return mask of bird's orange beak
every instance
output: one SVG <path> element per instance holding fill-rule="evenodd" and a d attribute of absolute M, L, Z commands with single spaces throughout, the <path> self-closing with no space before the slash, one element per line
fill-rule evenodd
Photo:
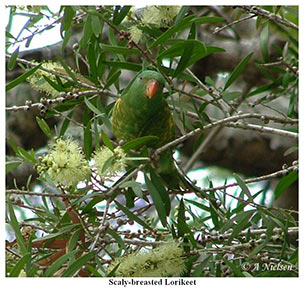
<path fill-rule="evenodd" d="M 158 81 L 154 79 L 150 79 L 152 80 L 149 80 L 146 86 L 146 92 L 145 90 L 146 97 L 150 99 L 154 96 L 157 91 L 158 87 Z"/>

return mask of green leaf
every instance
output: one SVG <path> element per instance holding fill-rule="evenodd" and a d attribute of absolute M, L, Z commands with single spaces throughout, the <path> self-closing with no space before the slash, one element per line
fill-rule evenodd
<path fill-rule="evenodd" d="M 175 21 L 174 26 L 178 26 L 184 17 L 184 16 L 188 10 L 189 8 L 189 6 L 182 6 L 182 7 L 179 12 L 177 16 L 176 17 Z"/>
<path fill-rule="evenodd" d="M 58 60 L 68 75 L 75 83 L 76 84 L 78 84 L 78 81 L 76 77 L 69 67 L 66 64 L 61 57 L 57 57 Z"/>
<path fill-rule="evenodd" d="M 183 237 L 188 231 L 188 229 L 185 229 L 186 223 L 185 215 L 185 211 L 183 199 L 182 200 L 181 198 L 180 203 L 178 210 L 177 226 L 178 232 L 178 237 Z"/>
<path fill-rule="evenodd" d="M 103 115 L 104 113 L 102 112 L 90 102 L 87 98 L 88 97 L 84 97 L 84 101 L 88 108 L 96 114 L 99 115 Z"/>
<path fill-rule="evenodd" d="M 238 175 L 235 172 L 233 175 L 236 179 L 243 192 L 245 193 L 250 201 L 251 203 L 253 200 L 252 196 L 246 184 L 242 178 Z"/>
<path fill-rule="evenodd" d="M 34 156 L 33 157 L 33 152 L 30 153 L 26 151 L 26 150 L 21 147 L 17 147 L 18 155 L 26 162 L 28 162 L 34 165 L 35 165 L 37 161 L 36 160 Z"/>
<path fill-rule="evenodd" d="M 14 210 L 10 197 L 7 197 L 7 201 L 9 217 L 10 217 L 9 223 L 13 229 L 15 234 L 16 239 L 22 256 L 27 254 L 27 249 L 22 236 L 17 219 L 15 215 Z"/>
<path fill-rule="evenodd" d="M 7 162 L 6 163 L 6 174 L 8 173 L 19 166 L 22 162 L 23 161 L 9 161 Z"/>
<path fill-rule="evenodd" d="M 173 75 L 173 77 L 176 77 L 183 71 L 187 68 L 189 61 L 190 60 L 192 55 L 193 47 L 191 44 L 189 47 L 185 47 L 183 51 L 183 53 L 176 69 Z"/>
<path fill-rule="evenodd" d="M 218 227 L 220 222 L 219 220 L 219 216 L 215 208 L 217 207 L 217 205 L 215 195 L 215 191 L 213 190 L 211 190 L 210 193 L 209 201 L 210 213 L 211 218 L 215 228 L 217 228 Z M 212 186 L 212 182 L 210 182 L 211 187 Z"/>
<path fill-rule="evenodd" d="M 160 220 L 163 226 L 163 227 L 167 227 L 166 211 L 162 198 L 159 193 L 160 191 L 157 190 L 153 183 L 146 174 L 144 176 L 147 187 L 150 195 L 152 199 L 158 214 Z"/>
<path fill-rule="evenodd" d="M 100 148 L 99 137 L 98 125 L 98 121 L 95 117 L 94 119 L 94 134 L 95 146 L 95 150 L 99 149 Z"/>
<path fill-rule="evenodd" d="M 71 6 L 64 6 L 64 13 L 63 18 L 61 22 L 61 31 L 65 31 L 68 30 L 71 25 L 76 12 L 74 10 Z"/>
<path fill-rule="evenodd" d="M 151 49 L 163 43 L 168 39 L 175 33 L 180 30 L 187 27 L 187 26 L 191 26 L 192 23 L 190 21 L 194 19 L 196 17 L 193 15 L 191 15 L 183 19 L 178 24 L 178 25 L 173 26 L 163 33 L 150 45 L 149 49 Z"/>
<path fill-rule="evenodd" d="M 83 265 L 84 265 L 95 255 L 96 251 L 91 251 L 87 253 L 80 257 L 69 265 L 65 271 L 63 273 L 61 277 L 70 277 L 74 275 L 77 271 L 81 269 Z"/>
<path fill-rule="evenodd" d="M 39 64 L 39 65 L 21 75 L 6 85 L 6 92 L 25 81 L 25 80 L 33 74 L 41 67 L 42 63 Z"/>
<path fill-rule="evenodd" d="M 219 22 L 225 20 L 221 17 L 204 17 L 196 18 L 193 14 L 182 19 L 178 24 L 173 26 L 165 32 L 160 35 L 149 47 L 149 49 L 151 49 L 163 43 L 167 40 L 175 33 L 181 30 L 191 26 L 193 23 L 202 24 L 217 22 Z"/>
<path fill-rule="evenodd" d="M 48 125 L 44 119 L 40 119 L 37 115 L 36 118 L 36 120 L 40 128 L 48 138 L 52 139 L 53 137 L 52 132 L 51 134 L 51 130 Z"/>
<path fill-rule="evenodd" d="M 161 179 L 154 171 L 150 165 L 149 170 L 149 171 L 151 179 L 152 184 L 153 184 L 161 198 L 166 211 L 166 215 L 169 216 L 171 208 L 171 202 L 169 196 L 168 190 L 165 187 Z"/>
<path fill-rule="evenodd" d="M 102 130 L 100 131 L 101 133 L 101 135 L 104 145 L 108 147 L 112 152 L 114 151 L 114 147 L 111 141 L 108 137 L 106 133 Z"/>
<path fill-rule="evenodd" d="M 31 258 L 31 254 L 30 253 L 26 253 L 26 254 L 22 256 L 19 260 L 14 266 L 14 267 L 9 274 L 9 277 L 18 277 L 20 273 L 23 268 L 28 262 Z"/>
<path fill-rule="evenodd" d="M 48 76 L 42 75 L 45 81 L 49 83 L 48 84 L 52 87 L 57 91 L 62 92 L 60 91 L 64 91 L 64 88 L 59 85 L 47 77 Z"/>
<path fill-rule="evenodd" d="M 15 50 L 11 56 L 7 66 L 8 70 L 12 70 L 15 66 L 16 62 L 16 58 L 17 59 L 19 54 L 19 50 L 20 46 L 18 46 Z"/>
<path fill-rule="evenodd" d="M 201 209 L 205 211 L 210 212 L 210 208 L 207 206 L 201 203 L 197 202 L 193 200 L 187 199 L 184 200 L 192 204 L 193 205 L 194 205 Z"/>
<path fill-rule="evenodd" d="M 251 92 L 247 95 L 247 98 L 254 96 L 258 94 L 260 94 L 264 92 L 275 88 L 279 86 L 280 84 L 281 86 L 282 81 L 282 77 L 279 78 L 271 83 L 267 84 L 264 85 L 258 88 Z"/>
<path fill-rule="evenodd" d="M 178 237 L 184 237 L 186 234 L 189 235 L 191 243 L 195 248 L 197 245 L 192 232 L 188 226 L 186 222 L 185 212 L 185 208 L 184 203 L 182 198 L 180 201 L 180 204 L 178 210 L 177 223 Z"/>
<path fill-rule="evenodd" d="M 120 264 L 119 262 L 109 273 L 108 271 L 107 277 L 113 277 L 114 276 L 116 271 L 118 268 Z"/>
<path fill-rule="evenodd" d="M 296 173 L 293 171 L 290 172 L 290 173 L 282 178 L 277 185 L 274 192 L 275 200 L 276 200 L 281 196 L 283 192 L 287 190 L 287 188 L 291 186 L 298 178 L 298 173 Z"/>
<path fill-rule="evenodd" d="M 98 115 L 102 121 L 105 126 L 111 131 L 112 131 L 112 125 L 108 115 L 109 111 L 108 107 L 105 108 L 102 104 L 101 101 L 98 101 L 97 103 L 97 107 L 99 111 L 101 111 L 102 114 Z M 111 104 L 114 105 L 114 104 L 115 103 Z M 111 107 L 110 104 L 109 106 Z"/>
<path fill-rule="evenodd" d="M 126 153 L 133 149 L 137 148 L 142 145 L 153 141 L 156 141 L 160 138 L 156 136 L 144 136 L 130 141 L 124 144 L 122 147 Z"/>
<path fill-rule="evenodd" d="M 129 181 L 127 181 L 123 183 L 118 187 L 120 188 L 124 188 L 128 187 L 132 188 L 133 191 L 136 196 L 140 198 L 143 198 L 143 192 L 142 194 L 141 184 L 133 180 Z"/>
<path fill-rule="evenodd" d="M 110 61 L 102 61 L 102 64 L 106 65 L 110 67 L 114 67 L 119 68 L 124 70 L 128 70 L 138 72 L 142 70 L 142 66 L 143 65 L 130 62 L 111 61 Z"/>
<path fill-rule="evenodd" d="M 289 148 L 284 152 L 283 156 L 286 156 L 298 151 L 298 146 L 293 146 Z"/>
<path fill-rule="evenodd" d="M 90 120 L 87 124 L 86 128 L 84 130 L 84 151 L 87 158 L 87 159 L 91 159 L 90 158 L 92 151 L 93 147 L 92 146 L 92 137 L 91 126 L 91 122 Z"/>
<path fill-rule="evenodd" d="M 237 225 L 235 225 L 233 230 L 231 234 L 228 239 L 228 243 L 230 244 L 233 239 L 243 230 L 250 224 L 249 220 L 252 216 L 254 212 L 255 214 L 255 210 L 250 210 L 238 214 L 236 218 L 238 218 Z"/>
<path fill-rule="evenodd" d="M 92 18 L 92 22 L 91 20 L 92 27 L 91 27 L 94 34 L 96 38 L 98 38 L 102 31 L 103 25 L 102 19 L 97 16 L 93 15 L 91 16 Z"/>
<path fill-rule="evenodd" d="M 116 241 L 120 248 L 125 249 L 123 250 L 127 250 L 127 248 L 121 237 L 113 230 L 109 228 L 107 228 L 106 232 L 112 236 Z"/>
<path fill-rule="evenodd" d="M 96 78 L 97 74 L 97 62 L 96 64 L 97 59 L 97 55 L 95 53 L 95 48 L 93 43 L 90 43 L 88 47 L 88 51 L 87 56 L 88 62 L 90 69 L 89 67 L 90 75 L 94 78 Z"/>
<path fill-rule="evenodd" d="M 184 53 L 184 49 L 188 49 L 196 47 L 195 52 L 205 55 L 207 51 L 205 45 L 201 42 L 197 40 L 189 39 L 187 40 L 180 40 L 169 48 L 160 53 L 157 57 L 158 59 L 163 58 L 171 58 L 175 57 L 180 56 Z"/>
<path fill-rule="evenodd" d="M 229 266 L 234 273 L 235 276 L 238 277 L 244 277 L 244 275 L 238 266 L 233 263 L 232 261 L 228 260 L 224 257 L 222 257 L 222 259 L 225 263 L 228 267 Z"/>
<path fill-rule="evenodd" d="M 121 72 L 122 71 L 118 71 L 116 72 L 108 78 L 106 83 L 104 87 L 105 90 L 109 88 L 115 81 L 117 81 L 120 76 Z"/>
<path fill-rule="evenodd" d="M 115 9 L 113 19 L 113 24 L 115 25 L 119 25 L 123 20 L 129 11 L 132 7 L 133 6 L 124 6 L 121 8 L 120 6 L 116 6 Z M 119 9 L 119 13 L 118 11 Z"/>
<path fill-rule="evenodd" d="M 109 52 L 115 54 L 122 54 L 127 56 L 136 54 L 140 54 L 140 51 L 137 49 L 133 49 L 135 48 L 130 49 L 126 47 L 120 46 L 115 46 L 103 44 L 100 44 L 101 48 L 106 52 Z"/>
<path fill-rule="evenodd" d="M 224 90 L 226 90 L 239 76 L 243 71 L 253 54 L 255 52 L 252 52 L 246 56 L 238 65 L 233 71 L 230 76 L 225 85 Z"/>
<path fill-rule="evenodd" d="M 54 273 L 58 271 L 62 266 L 65 262 L 67 262 L 70 258 L 75 256 L 75 254 L 79 252 L 79 250 L 75 250 L 63 255 L 54 262 L 48 268 L 43 275 L 45 277 L 52 277 Z"/>
<path fill-rule="evenodd" d="M 260 43 L 261 53 L 265 62 L 268 62 L 269 56 L 268 50 L 269 36 L 269 27 L 268 23 L 267 23 L 261 32 L 260 37 Z"/>
<path fill-rule="evenodd" d="M 72 232 L 71 233 L 71 237 L 69 239 L 67 248 L 67 252 L 71 252 L 74 251 L 78 241 L 80 238 L 80 233 L 83 232 L 83 228 L 81 227 L 78 228 L 78 229 Z"/>
<path fill-rule="evenodd" d="M 230 101 L 240 97 L 242 94 L 242 92 L 236 92 L 238 91 L 232 92 L 224 91 L 223 95 L 223 99 L 226 101 Z"/>
<path fill-rule="evenodd" d="M 70 26 L 69 29 L 67 29 L 64 33 L 64 40 L 63 38 L 61 49 L 64 54 L 64 51 L 66 47 L 67 46 L 70 39 L 72 35 L 72 29 Z"/>
<path fill-rule="evenodd" d="M 60 131 L 59 136 L 63 136 L 65 133 L 70 123 L 70 119 L 71 119 L 74 112 L 74 110 L 72 110 L 67 116 L 66 118 L 65 116 L 65 119 L 61 127 Z"/>
<path fill-rule="evenodd" d="M 255 255 L 261 251 L 267 244 L 270 240 L 273 234 L 273 229 L 275 226 L 275 222 L 271 221 L 268 225 L 266 232 L 266 237 L 264 241 L 259 245 L 254 248 L 253 251 L 250 252 L 248 256 L 248 259 L 250 259 Z"/>
<path fill-rule="evenodd" d="M 83 30 L 83 35 L 79 43 L 80 49 L 86 49 L 86 48 L 93 33 L 92 28 L 91 21 L 92 23 L 92 16 L 90 15 L 89 14 L 85 22 Z M 92 12 L 85 9 L 83 10 L 87 10 L 85 11 L 89 13 Z"/>
<path fill-rule="evenodd" d="M 119 202 L 115 201 L 114 201 L 117 207 L 125 213 L 129 218 L 133 220 L 139 224 L 143 227 L 151 231 L 153 230 L 152 228 L 141 219 L 133 213 L 127 208 L 120 204 Z"/>

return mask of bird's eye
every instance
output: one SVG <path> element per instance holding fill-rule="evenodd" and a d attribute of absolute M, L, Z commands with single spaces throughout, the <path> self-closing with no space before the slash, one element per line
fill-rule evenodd
<path fill-rule="evenodd" d="M 138 78 L 141 80 L 145 79 L 141 76 L 141 77 Z"/>

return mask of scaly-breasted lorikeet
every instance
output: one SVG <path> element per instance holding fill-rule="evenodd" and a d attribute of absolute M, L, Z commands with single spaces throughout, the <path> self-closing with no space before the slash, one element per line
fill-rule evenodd
<path fill-rule="evenodd" d="M 124 91 L 121 97 L 116 101 L 113 112 L 113 119 L 112 121 L 114 134 L 118 140 L 130 141 L 143 136 L 157 136 L 158 140 L 148 143 L 147 146 L 155 149 L 164 145 L 174 139 L 174 126 L 173 119 L 166 100 L 164 99 L 163 89 L 165 85 L 165 80 L 161 74 L 155 71 L 147 70 L 138 74 L 132 81 Z M 183 177 L 177 170 L 174 164 L 171 150 L 167 150 L 161 154 L 157 169 L 158 172 L 166 184 L 171 188 L 177 188 L 180 183 Z"/>

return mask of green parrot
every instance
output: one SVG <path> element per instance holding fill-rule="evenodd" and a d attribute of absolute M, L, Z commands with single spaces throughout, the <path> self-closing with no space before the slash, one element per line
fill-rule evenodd
<path fill-rule="evenodd" d="M 146 145 L 151 148 L 156 149 L 166 144 L 174 139 L 174 126 L 173 119 L 166 100 L 164 99 L 163 89 L 165 85 L 165 80 L 161 74 L 155 71 L 147 70 L 140 73 L 135 77 L 124 91 L 122 95 L 116 102 L 114 107 L 112 123 L 113 127 L 113 132 L 118 140 L 123 140 L 127 142 L 143 136 L 157 136 L 158 139 Z M 160 155 L 158 164 L 156 170 L 164 181 L 171 189 L 178 188 L 180 184 L 185 183 L 190 185 L 180 185 L 187 189 L 191 185 L 177 169 L 174 164 L 172 156 L 172 152 L 169 148 Z"/>

